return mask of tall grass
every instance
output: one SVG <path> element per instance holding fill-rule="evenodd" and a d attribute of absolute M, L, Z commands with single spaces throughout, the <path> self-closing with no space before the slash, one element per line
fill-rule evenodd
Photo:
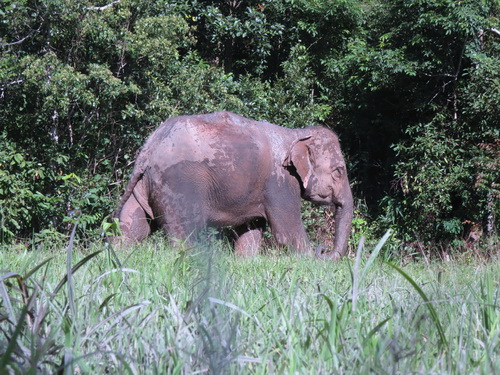
<path fill-rule="evenodd" d="M 385 263 L 376 257 L 384 241 L 374 249 L 359 248 L 356 260 L 347 259 L 334 263 L 275 254 L 248 259 L 236 259 L 224 244 L 210 241 L 193 249 L 173 250 L 158 236 L 134 248 L 113 253 L 106 246 L 96 243 L 85 246 L 69 245 L 67 249 L 46 247 L 32 252 L 3 247 L 0 260 L 0 373 L 120 373 L 137 374 L 248 373 L 252 374 L 289 373 L 472 374 L 500 374 L 500 267 L 498 263 L 482 264 L 449 263 L 397 265 Z"/>

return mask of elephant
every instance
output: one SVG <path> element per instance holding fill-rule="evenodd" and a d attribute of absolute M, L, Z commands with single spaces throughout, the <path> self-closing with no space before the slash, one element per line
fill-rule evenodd
<path fill-rule="evenodd" d="M 149 137 L 139 152 L 128 184 L 114 215 L 119 221 L 122 234 L 118 242 L 130 244 L 142 241 L 156 228 L 161 229 L 169 236 L 178 239 L 193 239 L 206 227 L 220 228 L 232 227 L 237 235 L 234 241 L 234 252 L 240 256 L 253 256 L 259 253 L 264 229 L 268 226 L 276 242 L 299 254 L 337 260 L 346 254 L 353 213 L 353 198 L 338 137 L 333 131 L 321 126 L 293 129 L 283 127 L 264 121 L 255 121 L 230 112 L 223 111 L 209 114 L 178 116 L 163 122 Z M 327 251 L 322 247 L 313 249 L 301 218 L 301 198 L 323 205 L 328 205 L 335 209 L 335 234 L 333 250 Z"/>

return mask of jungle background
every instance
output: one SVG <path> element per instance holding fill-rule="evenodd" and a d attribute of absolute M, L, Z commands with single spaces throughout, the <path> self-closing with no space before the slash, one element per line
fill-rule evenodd
<path fill-rule="evenodd" d="M 458 242 L 466 244 L 495 237 L 499 210 L 500 120 L 500 0 L 259 0 L 79 1 L 57 0 L 2 0 L 0 4 L 0 243 L 36 242 L 67 237 L 78 219 L 80 236 L 97 237 L 115 208 L 131 170 L 135 154 L 150 132 L 166 119 L 174 115 L 229 110 L 257 120 L 263 119 L 291 128 L 322 124 L 339 133 L 357 203 L 353 231 L 379 234 L 392 227 L 401 245 L 428 244 L 437 249 Z M 303 213 L 308 229 L 315 230 L 325 220 L 313 209 Z"/>

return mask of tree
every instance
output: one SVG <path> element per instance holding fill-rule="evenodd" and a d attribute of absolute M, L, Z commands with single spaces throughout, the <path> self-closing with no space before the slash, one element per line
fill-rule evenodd
<path fill-rule="evenodd" d="M 367 195 L 371 206 L 381 203 L 387 220 L 396 227 L 405 240 L 448 241 L 464 233 L 467 223 L 483 223 L 485 215 L 493 218 L 498 211 L 498 189 L 493 182 L 499 175 L 492 169 L 498 159 L 497 147 L 498 131 L 498 74 L 499 58 L 494 33 L 485 40 L 484 30 L 493 30 L 498 21 L 498 3 L 492 2 L 438 0 L 432 1 L 411 1 L 390 0 L 373 3 L 368 10 L 362 30 L 350 43 L 348 52 L 340 58 L 328 60 L 328 72 L 333 84 L 341 88 L 335 98 L 333 113 L 338 113 L 340 125 L 344 127 L 351 155 L 357 155 L 354 168 L 362 189 Z"/>
<path fill-rule="evenodd" d="M 91 233 L 114 207 L 137 150 L 148 134 L 163 120 L 177 114 L 229 110 L 257 119 L 264 119 L 293 128 L 323 123 L 339 133 L 350 167 L 355 194 L 369 206 L 365 214 L 397 228 L 403 240 L 448 241 L 466 234 L 470 226 L 483 226 L 485 232 L 494 234 L 499 207 L 498 169 L 499 125 L 499 4 L 497 0 L 373 0 L 272 0 L 161 0 L 150 2 L 131 0 L 69 2 L 60 0 L 5 0 L 0 7 L 0 239 L 8 242 L 44 231 L 66 233 L 77 217 Z"/>

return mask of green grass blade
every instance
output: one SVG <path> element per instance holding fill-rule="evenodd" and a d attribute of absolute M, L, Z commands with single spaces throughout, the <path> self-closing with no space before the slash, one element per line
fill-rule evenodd
<path fill-rule="evenodd" d="M 329 320 L 325 320 L 326 328 L 326 340 L 323 347 L 323 357 L 326 353 L 327 350 L 333 358 L 336 353 L 337 334 L 338 328 L 337 322 L 338 316 L 338 301 L 333 302 L 331 298 L 322 293 L 320 295 L 327 303 L 329 307 Z"/>
<path fill-rule="evenodd" d="M 8 345 L 4 353 L 0 358 L 0 370 L 5 369 L 10 362 L 12 353 L 13 353 L 16 346 L 18 336 L 21 334 L 21 331 L 25 323 L 25 319 L 27 314 L 29 303 L 23 307 L 14 331 L 12 335 L 8 341 Z M 15 317 L 13 322 L 15 324 Z"/>
<path fill-rule="evenodd" d="M 424 301 L 427 308 L 429 312 L 438 331 L 440 339 L 440 347 L 447 347 L 447 341 L 444 330 L 441 324 L 438 316 L 432 304 L 432 303 L 423 291 L 415 281 L 407 274 L 401 269 L 395 265 L 388 262 L 384 262 L 401 274 L 413 287 L 421 297 Z"/>
<path fill-rule="evenodd" d="M 129 306 L 116 313 L 113 314 L 107 318 L 98 323 L 93 327 L 91 328 L 87 334 L 87 337 L 109 322 L 111 322 L 107 329 L 106 334 L 110 330 L 126 316 L 131 313 L 142 308 L 151 304 L 151 302 L 147 300 L 144 301 L 130 306 Z"/>
<path fill-rule="evenodd" d="M 53 256 L 48 258 L 38 265 L 26 273 L 26 275 L 22 278 L 25 280 L 27 280 L 37 271 L 51 260 L 54 258 Z"/>
<path fill-rule="evenodd" d="M 67 251 L 66 269 L 67 271 L 67 283 L 68 301 L 73 318 L 76 317 L 76 307 L 74 301 L 74 287 L 72 275 L 72 254 L 74 239 L 76 233 L 77 223 L 75 223 L 72 230 Z"/>
<path fill-rule="evenodd" d="M 8 272 L 0 276 L 0 282 L 4 283 L 3 282 L 3 281 L 9 278 L 16 277 L 16 278 L 21 276 L 20 274 L 12 272 Z"/>
<path fill-rule="evenodd" d="M 480 282 L 480 286 L 481 298 L 482 302 L 480 305 L 481 314 L 483 325 L 488 335 L 493 328 L 496 315 L 495 310 L 495 304 L 496 300 L 494 296 L 493 279 L 490 275 L 486 275 Z"/>
<path fill-rule="evenodd" d="M 0 276 L 0 294 L 2 298 L 9 317 L 9 320 L 13 323 L 16 321 L 15 316 L 13 308 L 6 288 L 4 282 L 6 279 L 14 277 L 20 277 L 20 275 L 16 273 L 10 272 Z"/>
<path fill-rule="evenodd" d="M 122 268 L 122 264 L 119 259 L 116 253 L 112 244 L 110 243 L 108 243 L 107 249 L 108 247 L 108 251 L 112 256 L 112 261 L 115 265 L 115 267 L 120 268 Z"/>
<path fill-rule="evenodd" d="M 116 293 L 114 293 L 106 297 L 102 303 L 100 304 L 99 309 L 100 310 L 101 310 L 105 307 L 106 307 L 110 300 L 118 294 Z"/>
<path fill-rule="evenodd" d="M 354 269 L 352 273 L 352 312 L 355 312 L 357 307 L 358 292 L 359 286 L 360 276 L 359 269 L 362 253 L 363 253 L 365 237 L 363 235 L 359 242 L 356 254 Z"/>
<path fill-rule="evenodd" d="M 93 283 L 97 283 L 98 282 L 103 278 L 111 274 L 119 272 L 126 273 L 132 273 L 139 274 L 141 273 L 137 271 L 132 269 L 126 268 L 116 268 L 105 272 L 94 280 Z"/>
<path fill-rule="evenodd" d="M 376 325 L 368 334 L 365 338 L 364 340 L 365 342 L 369 339 L 383 327 L 388 321 L 392 319 L 392 316 L 389 316 L 389 317 L 385 319 Z"/>
<path fill-rule="evenodd" d="M 391 235 L 393 230 L 389 229 L 387 231 L 380 241 L 379 241 L 374 249 L 371 254 L 363 269 L 359 278 L 359 282 L 361 282 L 379 253 L 385 243 Z"/>
<path fill-rule="evenodd" d="M 99 250 L 87 256 L 81 260 L 71 269 L 71 273 L 74 274 L 77 270 L 91 259 L 103 251 L 104 250 Z M 68 279 L 69 278 L 66 274 L 56 287 L 53 292 L 54 295 L 57 294 L 62 287 L 66 283 Z"/>
<path fill-rule="evenodd" d="M 208 300 L 212 303 L 221 305 L 232 309 L 238 312 L 239 312 L 249 318 L 251 318 L 250 314 L 249 314 L 245 311 L 239 307 L 229 302 L 224 301 L 213 297 L 208 297 Z"/>

